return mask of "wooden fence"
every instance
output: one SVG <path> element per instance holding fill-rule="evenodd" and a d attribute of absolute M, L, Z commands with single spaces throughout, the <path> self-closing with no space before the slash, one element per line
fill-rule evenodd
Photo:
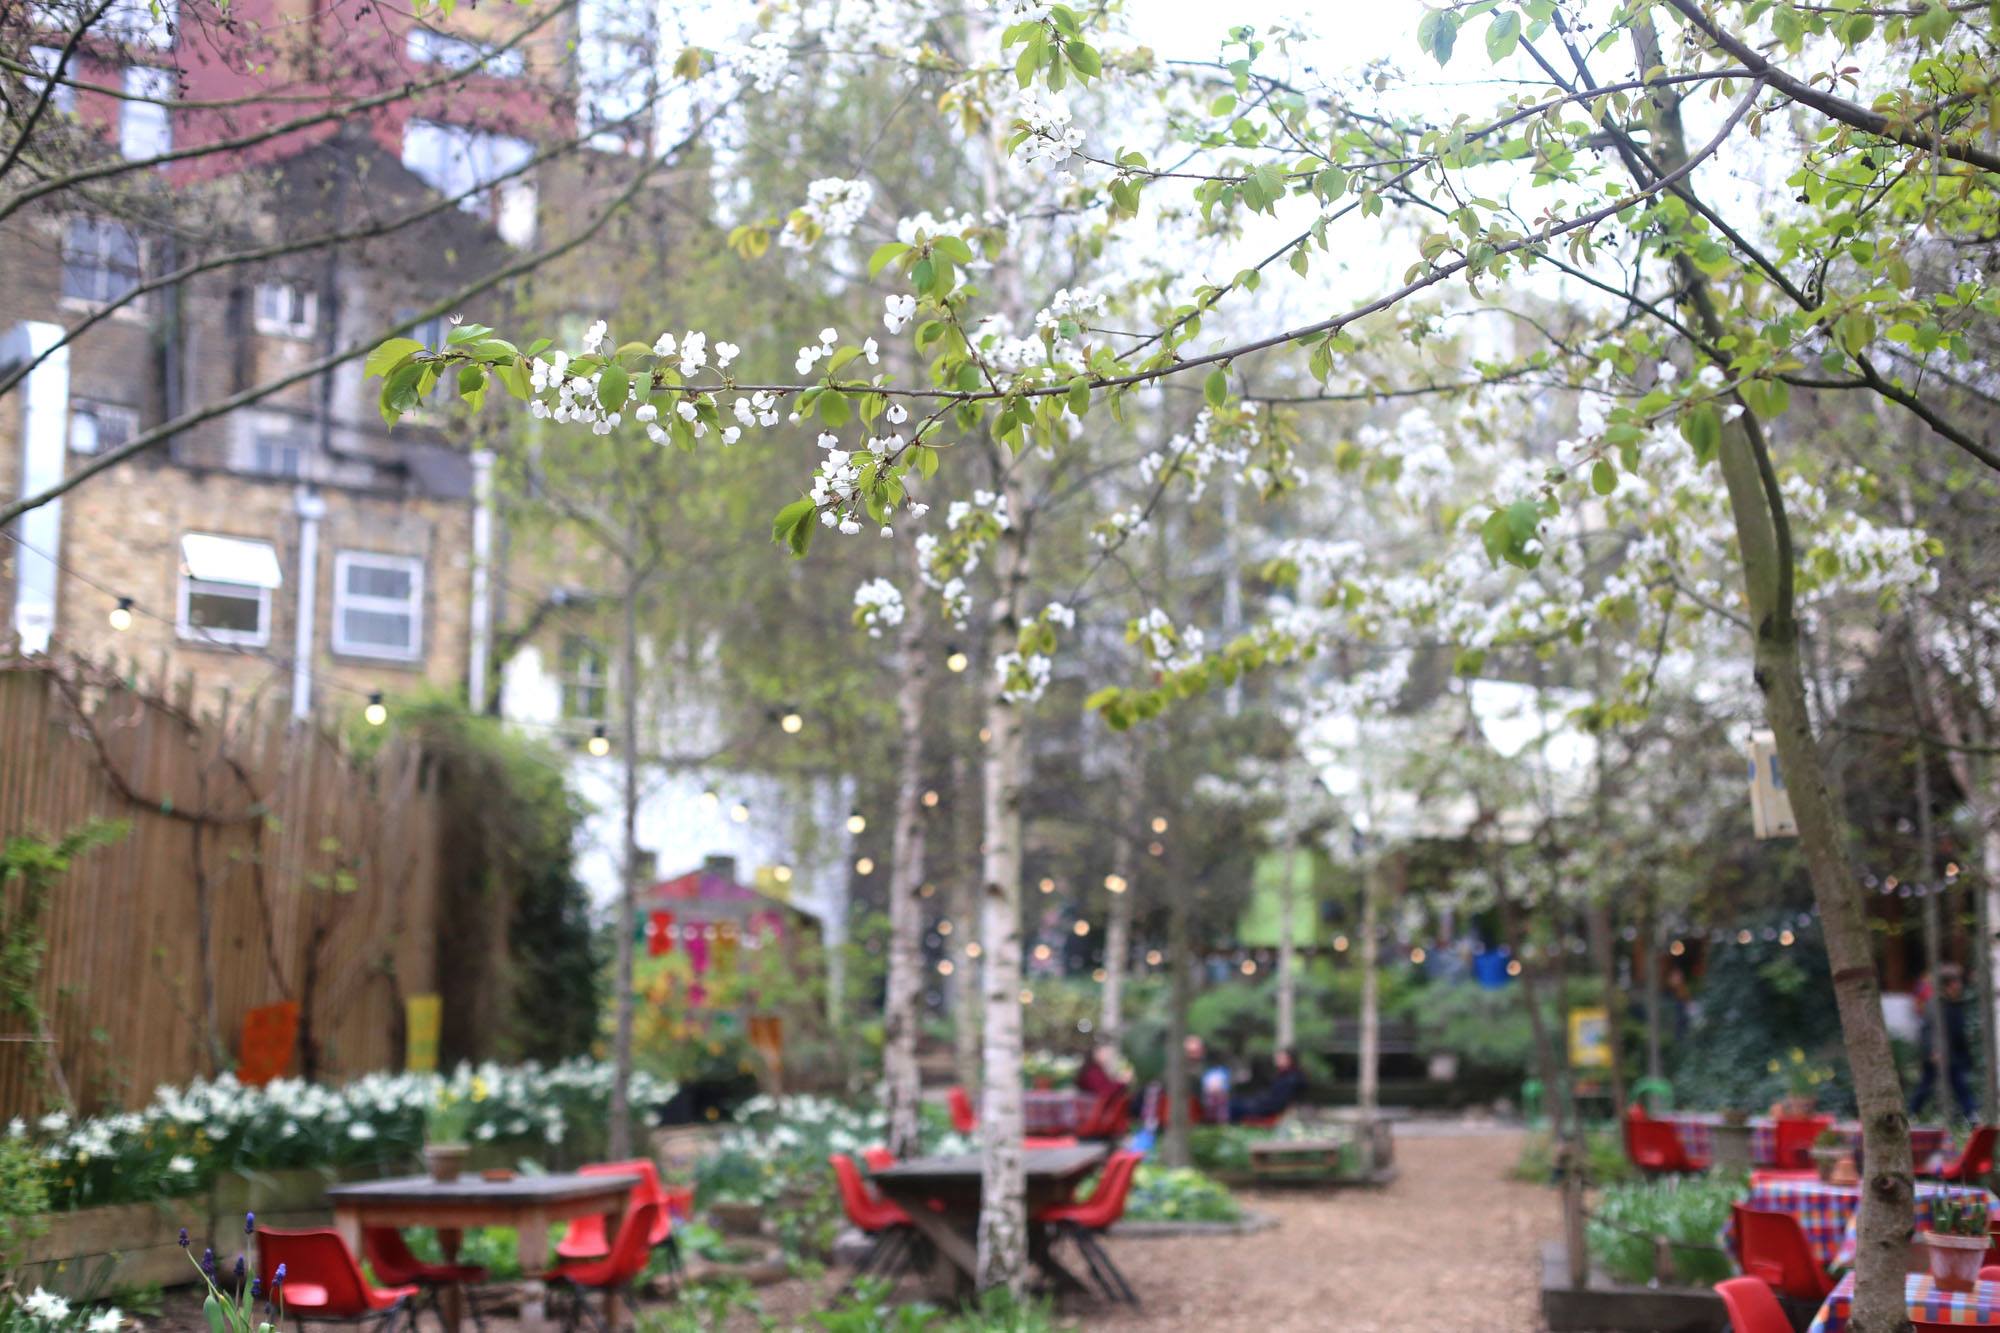
<path fill-rule="evenodd" d="M 126 821 L 124 837 L 82 855 L 55 883 L 39 924 L 47 947 L 39 979 L 40 1020 L 0 1010 L 0 1121 L 70 1102 L 82 1109 L 143 1103 L 157 1086 L 230 1068 L 239 1054 L 246 1013 L 256 1006 L 293 1000 L 301 1016 L 288 1072 L 332 1079 L 402 1063 L 405 996 L 435 990 L 439 900 L 437 803 L 421 752 L 394 739 L 366 763 L 350 754 L 336 735 L 271 708 L 194 707 L 191 681 L 170 689 L 131 683 L 74 662 L 0 659 L 0 837 L 29 834 L 53 840 L 94 818 Z M 0 906 L 18 907 L 25 886 L 16 882 Z"/>

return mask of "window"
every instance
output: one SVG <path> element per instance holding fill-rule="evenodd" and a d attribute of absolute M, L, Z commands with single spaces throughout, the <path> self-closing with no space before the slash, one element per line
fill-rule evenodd
<path fill-rule="evenodd" d="M 560 648 L 559 671 L 562 715 L 565 719 L 594 722 L 605 719 L 608 690 L 608 655 L 600 643 L 584 635 L 568 634 L 563 637 Z"/>
<path fill-rule="evenodd" d="M 126 406 L 77 399 L 72 401 L 69 434 L 69 448 L 79 454 L 92 454 L 115 449 L 125 444 L 139 431 L 139 416 L 137 410 Z"/>
<path fill-rule="evenodd" d="M 48 46 L 32 46 L 30 50 L 30 61 L 46 78 L 53 76 L 61 62 L 61 48 Z M 67 83 L 58 83 L 50 97 L 49 106 L 55 111 L 67 114 L 75 112 L 76 89 Z M 39 97 L 44 85 L 43 79 L 28 77 L 23 80 L 28 92 Z M 73 64 L 65 73 L 66 78 L 76 78 Z"/>
<path fill-rule="evenodd" d="M 415 660 L 420 654 L 423 561 L 413 557 L 343 551 L 336 554 L 333 647 L 337 653 L 394 660 Z"/>
<path fill-rule="evenodd" d="M 483 63 L 482 72 L 507 79 L 519 77 L 526 71 L 522 54 L 518 49 L 499 50 L 492 46 L 438 33 L 424 28 L 412 28 L 407 38 L 406 51 L 408 58 L 414 62 L 440 65 L 456 70 Z"/>
<path fill-rule="evenodd" d="M 301 285 L 287 282 L 261 282 L 256 285 L 254 300 L 254 321 L 257 331 L 263 334 L 301 338 L 311 335 L 316 325 L 317 293 Z"/>
<path fill-rule="evenodd" d="M 449 318 L 441 315 L 410 324 L 406 336 L 421 342 L 428 348 L 436 350 L 445 348 L 451 327 Z M 399 319 L 410 319 L 416 312 L 412 310 L 403 310 L 398 315 Z"/>
<path fill-rule="evenodd" d="M 532 241 L 535 228 L 536 187 L 520 175 L 512 175 L 533 156 L 533 145 L 516 137 L 423 120 L 411 120 L 405 127 L 402 152 L 403 165 L 445 196 L 465 196 L 460 206 L 491 221 L 507 243 L 523 247 Z"/>
<path fill-rule="evenodd" d="M 282 583 L 274 546 L 268 542 L 190 532 L 182 538 L 178 628 L 182 637 L 221 644 L 259 646 L 269 644 L 271 628 L 271 592 Z"/>
<path fill-rule="evenodd" d="M 165 50 L 173 45 L 173 28 L 177 15 L 177 0 L 113 0 L 102 21 L 103 30 L 117 41 Z"/>
<path fill-rule="evenodd" d="M 115 222 L 88 218 L 72 218 L 67 224 L 63 248 L 62 294 L 65 298 L 103 305 L 124 299 L 138 285 L 140 270 L 138 242 L 131 230 Z"/>
<path fill-rule="evenodd" d="M 242 424 L 234 444 L 232 465 L 238 472 L 271 477 L 296 478 L 302 475 L 310 443 L 305 424 L 295 417 L 277 411 L 241 414 L 238 419 Z"/>
<path fill-rule="evenodd" d="M 168 108 L 161 103 L 173 97 L 176 81 L 173 71 L 131 65 L 124 71 L 123 82 L 127 97 L 153 100 L 125 100 L 120 103 L 119 137 L 121 154 L 128 160 L 141 161 L 157 157 L 172 150 L 172 132 Z"/>

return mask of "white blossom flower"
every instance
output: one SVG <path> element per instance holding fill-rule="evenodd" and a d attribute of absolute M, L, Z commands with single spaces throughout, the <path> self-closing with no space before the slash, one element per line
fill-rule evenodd
<path fill-rule="evenodd" d="M 70 1305 L 67 1299 L 39 1287 L 22 1302 L 22 1307 L 29 1315 L 50 1323 L 62 1322 L 70 1315 Z"/>
<path fill-rule="evenodd" d="M 600 319 L 591 324 L 584 334 L 580 345 L 583 352 L 588 355 L 596 355 L 603 347 L 608 335 L 608 322 Z"/>
<path fill-rule="evenodd" d="M 108 1307 L 90 1317 L 86 1325 L 87 1333 L 116 1333 L 125 1321 L 121 1311 L 115 1307 Z"/>
<path fill-rule="evenodd" d="M 916 298 L 908 294 L 897 294 L 885 297 L 885 313 L 884 322 L 888 332 L 893 334 L 901 332 L 913 318 L 916 307 Z"/>

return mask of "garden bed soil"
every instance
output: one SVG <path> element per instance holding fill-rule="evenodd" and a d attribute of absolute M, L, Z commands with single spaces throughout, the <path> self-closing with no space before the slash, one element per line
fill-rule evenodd
<path fill-rule="evenodd" d="M 1120 1240 L 1195 1236 L 1235 1236 L 1248 1235 L 1271 1229 L 1277 1225 L 1277 1219 L 1268 1213 L 1246 1208 L 1240 1217 L 1232 1221 L 1212 1221 L 1185 1219 L 1124 1219 L 1114 1225 L 1108 1234 Z"/>
<path fill-rule="evenodd" d="M 1542 1251 L 1542 1311 L 1549 1333 L 1722 1333 L 1730 1327 L 1727 1312 L 1721 1298 L 1709 1287 L 1636 1286 L 1618 1282 L 1593 1265 L 1584 1289 L 1570 1287 L 1566 1250 L 1560 1242 L 1547 1242 Z M 1817 1312 L 1817 1305 L 1779 1299 L 1795 1333 L 1805 1333 Z"/>

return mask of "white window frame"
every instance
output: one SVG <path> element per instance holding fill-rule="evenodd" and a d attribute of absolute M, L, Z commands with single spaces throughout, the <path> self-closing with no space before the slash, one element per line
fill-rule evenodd
<path fill-rule="evenodd" d="M 144 245 L 131 228 L 115 221 L 77 214 L 63 220 L 60 248 L 59 298 L 67 307 L 96 310 L 124 299 L 144 281 Z M 131 243 L 133 267 L 130 273 L 118 276 L 130 279 L 125 291 L 78 296 L 68 292 L 69 269 L 76 252 L 72 245 L 74 230 L 79 224 L 91 229 L 93 274 L 104 274 L 113 272 L 101 240 L 115 232 L 122 232 Z M 141 314 L 138 301 L 125 301 L 117 313 L 137 319 Z"/>
<path fill-rule="evenodd" d="M 30 63 L 42 72 L 41 78 L 23 76 L 23 84 L 32 95 L 39 96 L 62 62 L 61 47 L 34 44 L 29 51 Z M 51 109 L 59 113 L 74 115 L 76 103 L 76 89 L 72 84 L 59 82 L 55 84 L 48 103 Z M 76 78 L 74 63 L 64 73 L 64 78 Z"/>
<path fill-rule="evenodd" d="M 532 172 L 507 174 L 533 156 L 534 144 L 516 136 L 443 121 L 414 118 L 405 123 L 400 159 L 405 167 L 445 197 L 464 196 L 458 206 L 490 221 L 505 242 L 519 249 L 532 244 L 537 226 L 537 191 Z"/>
<path fill-rule="evenodd" d="M 424 559 L 418 556 L 342 549 L 335 554 L 332 620 L 332 647 L 335 654 L 389 661 L 414 662 L 422 659 L 424 632 Z M 344 635 L 344 615 L 349 609 L 409 615 L 411 626 L 411 643 L 405 652 L 378 644 L 349 642 Z M 355 566 L 397 570 L 409 574 L 411 591 L 406 599 L 392 599 L 348 592 L 347 572 Z"/>
<path fill-rule="evenodd" d="M 169 108 L 160 103 L 172 98 L 176 88 L 174 71 L 134 64 L 123 71 L 122 84 L 128 100 L 120 102 L 119 123 L 120 154 L 130 161 L 146 161 L 173 151 L 173 129 Z"/>
<path fill-rule="evenodd" d="M 129 44 L 137 44 L 160 50 L 170 49 L 174 44 L 174 29 L 178 16 L 178 0 L 157 0 L 158 14 L 154 12 L 156 0 L 114 0 L 99 25 L 101 31 L 115 40 Z"/>
<path fill-rule="evenodd" d="M 406 40 L 406 58 L 419 63 L 435 64 L 458 70 L 479 66 L 479 73 L 501 78 L 517 78 L 525 74 L 525 59 L 519 49 L 505 49 L 421 27 L 412 27 Z"/>
<path fill-rule="evenodd" d="M 253 292 L 253 325 L 259 334 L 303 339 L 312 336 L 317 324 L 317 292 L 303 284 L 282 280 L 258 281 Z M 275 305 L 286 314 L 267 313 L 267 302 Z"/>
<path fill-rule="evenodd" d="M 129 440 L 139 432 L 140 416 L 138 409 L 126 405 L 73 397 L 70 407 L 70 423 L 66 443 L 72 452 L 82 455 L 96 454 L 108 447 L 115 448 Z M 104 438 L 103 424 L 109 419 L 121 423 L 124 428 L 122 436 L 107 444 Z"/>
<path fill-rule="evenodd" d="M 270 643 L 272 626 L 272 589 L 262 584 L 195 578 L 183 562 L 178 577 L 176 628 L 180 637 L 195 642 L 229 646 L 264 647 Z M 256 601 L 258 608 L 258 629 L 246 631 L 194 625 L 190 617 L 190 599 L 196 593 L 213 596 L 236 597 Z M 274 543 L 252 538 L 228 538 L 265 547 L 276 562 L 276 549 Z"/>

